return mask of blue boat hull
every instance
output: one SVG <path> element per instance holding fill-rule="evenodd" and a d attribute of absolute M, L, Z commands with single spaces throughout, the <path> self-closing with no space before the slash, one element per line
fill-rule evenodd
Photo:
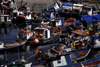
<path fill-rule="evenodd" d="M 35 45 L 43 45 L 52 43 L 57 41 L 58 40 L 59 40 L 61 33 L 58 34 L 50 38 L 46 39 L 39 39 L 39 43 Z M 32 44 L 36 44 L 33 42 L 35 38 L 34 39 L 30 39 L 27 41 L 32 42 L 34 43 Z"/>

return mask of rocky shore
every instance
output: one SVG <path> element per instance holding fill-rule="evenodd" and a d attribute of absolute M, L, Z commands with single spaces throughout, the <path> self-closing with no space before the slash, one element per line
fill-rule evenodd
<path fill-rule="evenodd" d="M 29 8 L 33 11 L 37 11 L 35 12 L 40 11 L 43 9 L 48 7 L 47 6 L 51 5 L 52 4 L 57 1 L 59 0 L 23 0 L 24 1 L 24 4 L 26 2 L 27 3 L 27 7 L 31 7 Z M 21 2 L 22 0 L 16 0 L 15 1 L 19 7 L 21 4 Z"/>
<path fill-rule="evenodd" d="M 45 8 L 48 8 L 46 7 L 52 4 L 57 1 L 61 1 L 59 0 L 47 0 L 49 1 L 45 0 L 23 0 L 24 2 L 25 3 L 26 2 L 27 3 L 27 7 L 31 7 L 29 8 L 33 11 L 37 11 L 36 12 L 40 11 Z M 85 2 L 80 2 L 84 5 L 93 6 L 97 4 L 99 7 L 100 5 L 100 4 L 95 2 L 93 3 L 94 2 L 91 3 L 90 1 L 88 2 L 83 1 Z M 21 7 L 21 2 L 22 0 L 15 0 L 15 1 L 19 7 L 20 5 Z"/>

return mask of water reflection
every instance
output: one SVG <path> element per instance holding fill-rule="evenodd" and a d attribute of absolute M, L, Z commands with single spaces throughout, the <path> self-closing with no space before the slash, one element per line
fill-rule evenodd
<path fill-rule="evenodd" d="M 48 45 L 41 45 L 41 46 L 36 46 L 35 48 L 34 46 L 28 45 L 25 46 L 25 48 L 22 49 L 22 48 L 21 49 L 19 48 L 19 50 L 17 49 L 15 50 L 6 51 L 6 54 L 4 50 L 3 53 L 0 54 L 0 62 L 1 64 L 6 64 L 6 63 L 9 63 L 13 61 L 18 60 L 19 58 L 22 58 L 23 55 L 25 57 L 25 59 L 27 59 L 32 62 L 34 63 L 37 62 L 39 60 L 35 59 L 35 56 L 32 56 L 33 55 L 35 54 L 35 52 L 34 49 L 38 49 L 41 50 L 42 52 L 44 52 L 44 53 L 48 51 L 48 49 L 49 49 L 53 47 L 53 45 L 58 45 L 58 43 L 48 44 Z M 32 56 L 32 57 L 31 56 Z M 31 58 L 30 58 L 31 57 Z M 28 58 L 29 58 L 29 59 Z"/>

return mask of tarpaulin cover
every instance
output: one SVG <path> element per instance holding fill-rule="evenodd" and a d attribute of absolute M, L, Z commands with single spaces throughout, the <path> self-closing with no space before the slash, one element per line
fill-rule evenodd
<path fill-rule="evenodd" d="M 96 22 L 97 20 L 93 17 L 89 15 L 81 15 L 81 16 L 85 21 L 89 23 L 92 22 Z"/>
<path fill-rule="evenodd" d="M 74 22 L 80 25 L 84 24 L 79 20 L 77 20 Z"/>
<path fill-rule="evenodd" d="M 63 6 L 72 6 L 74 4 L 72 3 L 65 2 L 64 1 Z"/>
<path fill-rule="evenodd" d="M 92 16 L 98 20 L 100 20 L 100 14 L 96 15 L 94 15 Z"/>

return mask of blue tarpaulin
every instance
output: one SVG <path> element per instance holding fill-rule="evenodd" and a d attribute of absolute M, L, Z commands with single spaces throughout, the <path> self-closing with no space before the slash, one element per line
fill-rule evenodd
<path fill-rule="evenodd" d="M 56 14 L 59 13 L 57 12 L 63 8 L 61 7 L 56 10 Z"/>
<path fill-rule="evenodd" d="M 65 2 L 64 1 L 63 6 L 72 6 L 74 4 L 72 3 Z"/>
<path fill-rule="evenodd" d="M 46 14 L 46 19 L 50 20 L 49 19 L 51 18 L 50 14 Z"/>
<path fill-rule="evenodd" d="M 96 15 L 94 15 L 92 16 L 98 20 L 100 20 L 100 14 Z"/>
<path fill-rule="evenodd" d="M 80 25 L 84 24 L 79 20 L 77 20 L 74 22 Z"/>
<path fill-rule="evenodd" d="M 100 38 L 91 36 L 91 38 L 96 39 L 100 39 Z"/>
<path fill-rule="evenodd" d="M 91 23 L 92 22 L 96 22 L 97 20 L 93 17 L 89 15 L 81 15 L 81 19 L 82 17 L 86 22 Z"/>

